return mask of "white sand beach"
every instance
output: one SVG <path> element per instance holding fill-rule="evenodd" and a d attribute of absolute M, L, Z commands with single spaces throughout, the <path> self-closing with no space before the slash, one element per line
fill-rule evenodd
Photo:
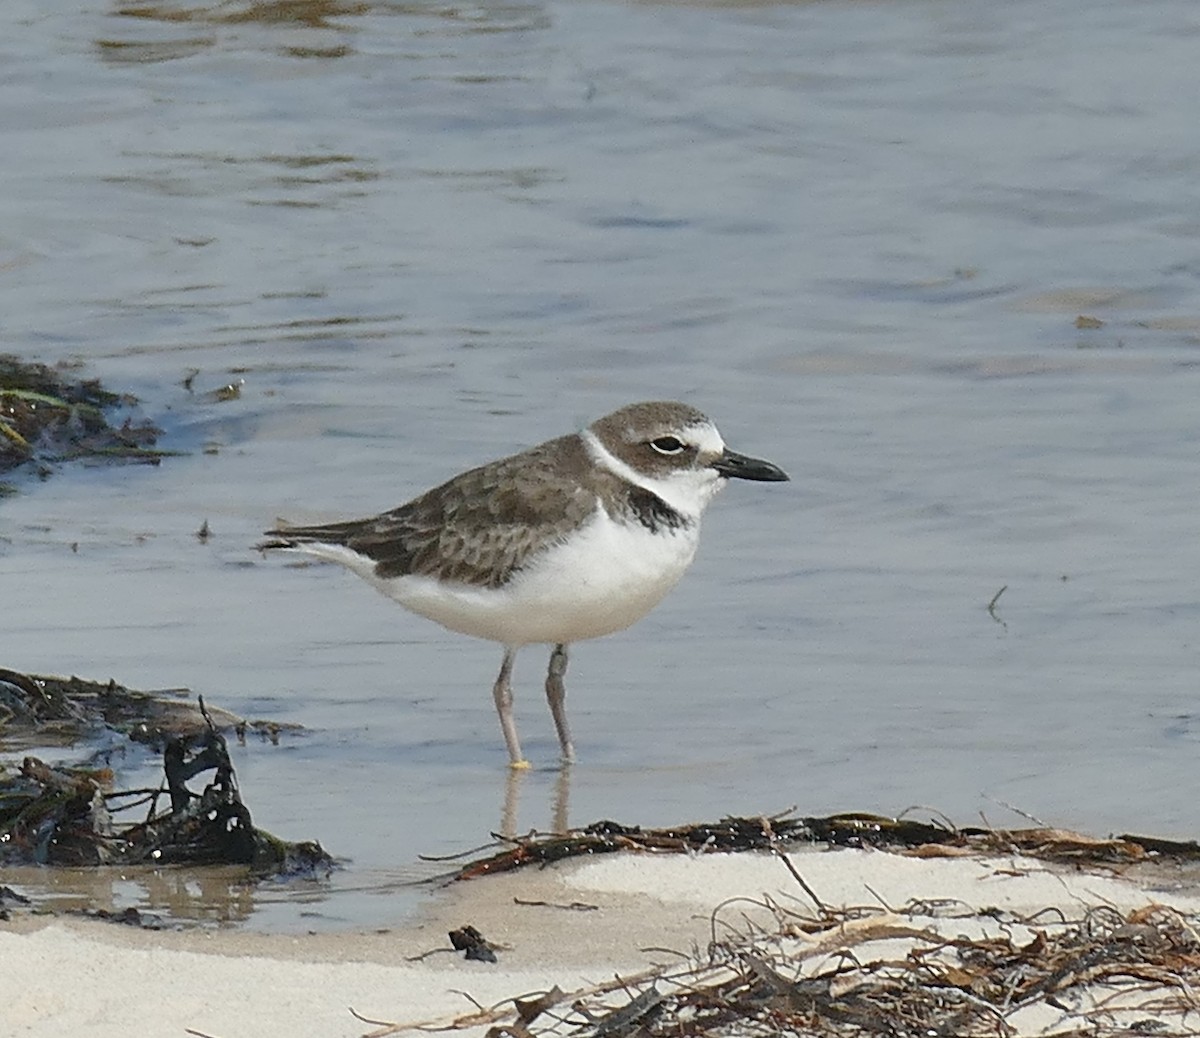
<path fill-rule="evenodd" d="M 213 931 L 148 931 L 102 923 L 20 916 L 0 926 L 3 1034 L 36 1038 L 76 1034 L 98 1037 L 207 1035 L 213 1038 L 343 1038 L 408 1031 L 390 1025 L 444 1025 L 506 1000 L 558 987 L 568 993 L 660 963 L 677 966 L 689 955 L 703 957 L 711 940 L 736 937 L 773 902 L 802 917 L 815 913 L 811 901 L 782 860 L 766 854 L 654 855 L 621 854 L 457 883 L 412 927 L 373 933 L 284 937 Z M 853 951 L 861 964 L 877 959 L 895 962 L 930 935 L 1045 935 L 1097 907 L 1122 914 L 1160 904 L 1191 931 L 1200 909 L 1200 890 L 1189 884 L 1137 881 L 1110 871 L 1079 871 L 1023 857 L 911 857 L 886 852 L 812 849 L 790 853 L 789 860 L 827 907 L 866 906 L 867 918 L 837 930 L 861 929 Z M 1093 1000 L 1089 994 L 1061 1007 L 1040 1003 L 1006 1021 L 1016 1034 L 1038 1035 L 1079 1023 Z M 1194 1033 L 1200 1015 L 1183 1023 L 1154 1000 L 1172 991 L 1165 981 L 1159 990 L 1138 989 L 1135 1009 L 1129 1018 L 1156 1020 L 1162 1034 Z M 471 962 L 449 949 L 446 931 L 471 924 L 498 947 L 498 963 Z M 829 931 L 796 957 L 814 966 L 836 952 Z M 458 1032 L 482 1035 L 489 1025 L 512 1021 L 511 1006 Z M 609 1001 L 615 1007 L 630 998 L 619 991 Z"/>

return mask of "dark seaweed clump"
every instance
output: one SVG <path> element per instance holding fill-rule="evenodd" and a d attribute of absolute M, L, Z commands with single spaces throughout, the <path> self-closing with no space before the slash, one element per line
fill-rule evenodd
<path fill-rule="evenodd" d="M 56 463 L 80 459 L 129 461 L 154 464 L 173 453 L 155 448 L 162 431 L 149 421 L 136 422 L 129 414 L 117 425 L 120 413 L 136 404 L 134 396 L 109 392 L 97 379 L 77 379 L 68 365 L 54 366 L 25 362 L 13 356 L 0 354 L 0 475 L 23 467 L 43 477 L 51 474 Z"/>
<path fill-rule="evenodd" d="M 177 694 L 138 692 L 117 684 L 35 675 L 0 668 L 0 749 L 86 743 L 105 733 L 118 733 L 162 756 L 164 781 L 156 788 L 116 789 L 112 770 L 89 763 L 51 766 L 35 756 L 25 756 L 18 769 L 0 767 L 0 866 L 24 864 L 79 866 L 152 864 L 199 865 L 228 864 L 248 865 L 256 875 L 315 875 L 328 873 L 333 861 L 316 843 L 284 841 L 255 826 L 239 789 L 226 742 L 226 732 L 242 740 L 249 730 L 275 741 L 285 726 L 263 721 L 252 722 L 184 700 Z M 196 792 L 187 784 L 199 776 L 207 776 L 203 790 Z"/>

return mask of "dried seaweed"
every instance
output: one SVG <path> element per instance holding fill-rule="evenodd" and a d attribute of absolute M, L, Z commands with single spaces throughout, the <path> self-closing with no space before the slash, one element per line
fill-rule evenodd
<path fill-rule="evenodd" d="M 712 943 L 684 961 L 565 993 L 558 986 L 543 994 L 525 994 L 451 1020 L 386 1024 L 364 1037 L 379 1038 L 410 1029 L 452 1031 L 492 1024 L 488 1036 L 608 1038 L 631 1035 L 640 1038 L 753 1038 L 783 1035 L 811 1038 L 928 1038 L 1040 1034 L 1050 1038 L 1099 1038 L 1145 1034 L 1195 1035 L 1200 1017 L 1200 939 L 1194 919 L 1166 906 L 1151 905 L 1124 914 L 1108 906 L 1091 907 L 1075 920 L 968 910 L 952 918 L 958 929 L 975 929 L 976 935 L 948 934 L 926 904 L 914 903 L 899 912 L 869 906 L 805 914 L 766 899 L 758 903 L 766 923 L 719 926 L 714 912 Z"/>
<path fill-rule="evenodd" d="M 1017 830 L 967 828 L 855 813 L 825 817 L 726 818 L 719 822 L 651 829 L 605 821 L 569 833 L 506 839 L 504 850 L 461 867 L 456 878 L 474 878 L 583 855 L 623 851 L 645 853 L 768 850 L 776 854 L 814 906 L 806 910 L 767 899 L 737 898 L 737 921 L 727 921 L 733 902 L 714 910 L 709 946 L 674 962 L 577 990 L 527 993 L 451 1020 L 383 1024 L 364 1038 L 379 1038 L 412 1028 L 445 1031 L 489 1026 L 488 1038 L 615 1038 L 754 1038 L 789 1034 L 802 1038 L 1006 1038 L 1035 1033 L 1047 1038 L 1101 1038 L 1142 1035 L 1200 1035 L 1200 918 L 1154 903 L 1125 913 L 1107 904 L 1082 906 L 1074 919 L 1058 908 L 1025 916 L 992 907 L 915 900 L 898 909 L 883 905 L 832 908 L 819 900 L 786 854 L 788 845 L 813 844 L 880 848 L 922 858 L 1021 854 L 1061 863 L 1121 868 L 1148 861 L 1194 862 L 1200 855 L 1197 844 L 1125 835 L 1104 840 L 1046 826 Z M 762 911 L 747 915 L 747 901 Z"/>
<path fill-rule="evenodd" d="M 1066 863 L 1130 864 L 1151 858 L 1184 861 L 1200 861 L 1200 846 L 1194 841 L 1171 841 L 1128 834 L 1101 839 L 1062 829 L 1043 827 L 1010 830 L 945 826 L 904 818 L 892 818 L 864 813 L 845 813 L 828 816 L 727 817 L 718 822 L 649 829 L 604 820 L 563 834 L 534 833 L 523 837 L 499 837 L 503 850 L 463 865 L 454 878 L 468 879 L 576 857 L 628 851 L 693 853 L 768 850 L 804 844 L 821 844 L 838 847 L 891 849 L 928 857 L 1017 852 L 1044 860 Z"/>

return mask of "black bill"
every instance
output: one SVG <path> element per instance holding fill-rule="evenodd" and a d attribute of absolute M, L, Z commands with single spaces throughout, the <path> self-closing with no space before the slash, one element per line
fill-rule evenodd
<path fill-rule="evenodd" d="M 758 481 L 788 481 L 789 477 L 782 469 L 768 461 L 747 456 L 726 448 L 723 454 L 711 465 L 717 472 L 726 477 Z"/>

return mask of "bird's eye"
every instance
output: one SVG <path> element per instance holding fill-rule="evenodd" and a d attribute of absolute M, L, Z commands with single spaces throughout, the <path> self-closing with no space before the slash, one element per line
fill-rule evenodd
<path fill-rule="evenodd" d="M 683 443 L 677 438 L 673 436 L 663 436 L 650 441 L 650 446 L 656 451 L 665 455 L 673 455 L 682 452 L 685 448 Z"/>

